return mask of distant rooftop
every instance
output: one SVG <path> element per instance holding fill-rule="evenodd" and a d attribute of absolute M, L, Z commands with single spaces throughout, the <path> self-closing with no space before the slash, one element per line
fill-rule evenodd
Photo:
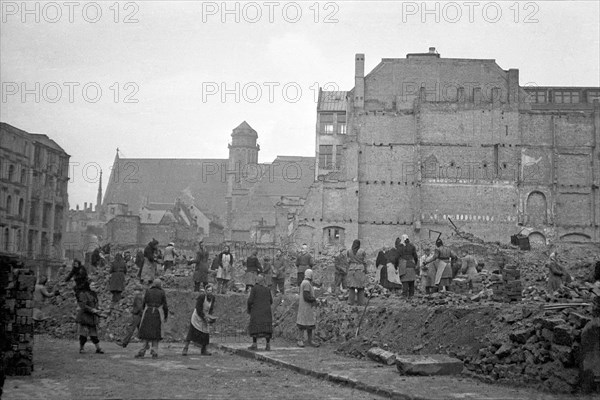
<path fill-rule="evenodd" d="M 319 111 L 346 111 L 347 101 L 347 91 L 320 91 L 319 96 L 318 108 L 316 109 Z"/>

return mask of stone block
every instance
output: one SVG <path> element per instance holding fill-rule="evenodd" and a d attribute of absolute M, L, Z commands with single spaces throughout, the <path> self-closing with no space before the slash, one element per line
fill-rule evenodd
<path fill-rule="evenodd" d="M 559 345 L 571 346 L 573 342 L 573 329 L 569 325 L 565 324 L 556 326 L 553 330 L 553 335 L 554 339 L 553 342 Z"/>
<path fill-rule="evenodd" d="M 432 355 L 396 355 L 396 363 L 398 371 L 404 375 L 418 375 L 422 376 L 441 375 L 457 375 L 461 373 L 463 368 L 463 363 L 458 359 L 445 355 L 436 354 Z"/>
<path fill-rule="evenodd" d="M 528 340 L 534 333 L 534 329 L 520 329 L 522 330 L 517 330 L 513 332 L 509 335 L 510 340 L 516 343 L 525 344 Z"/>

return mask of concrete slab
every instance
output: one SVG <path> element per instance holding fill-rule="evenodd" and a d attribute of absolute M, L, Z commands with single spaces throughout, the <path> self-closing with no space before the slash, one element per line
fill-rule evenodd
<path fill-rule="evenodd" d="M 396 365 L 399 372 L 403 375 L 416 375 L 423 376 L 446 375 L 459 375 L 463 369 L 463 363 L 458 359 L 445 355 L 396 355 Z"/>

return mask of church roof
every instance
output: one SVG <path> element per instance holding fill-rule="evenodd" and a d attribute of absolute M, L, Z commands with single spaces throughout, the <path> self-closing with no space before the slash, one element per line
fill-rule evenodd
<path fill-rule="evenodd" d="M 258 135 L 256 131 L 245 121 L 243 121 L 239 126 L 234 129 L 233 128 L 232 136 L 235 135 L 246 135 L 251 136 L 258 137 Z"/>
<path fill-rule="evenodd" d="M 130 159 L 116 157 L 114 163 L 103 203 L 127 203 L 131 211 L 136 212 L 140 210 L 142 205 L 153 203 L 166 203 L 175 204 L 177 198 L 184 199 L 188 205 L 192 203 L 202 209 L 208 209 L 219 215 L 225 215 L 226 210 L 225 197 L 227 189 L 226 171 L 227 159 Z"/>

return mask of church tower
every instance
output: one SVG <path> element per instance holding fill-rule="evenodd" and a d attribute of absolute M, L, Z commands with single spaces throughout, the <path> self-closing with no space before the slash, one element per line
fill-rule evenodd
<path fill-rule="evenodd" d="M 235 168 L 237 169 L 245 165 L 258 163 L 258 151 L 261 149 L 257 143 L 258 136 L 256 131 L 245 121 L 233 130 L 231 136 L 233 141 L 229 145 L 229 157 L 230 169 Z"/>
<path fill-rule="evenodd" d="M 226 240 L 238 240 L 233 233 L 234 229 L 233 224 L 234 215 L 236 212 L 239 201 L 248 195 L 249 190 L 246 184 L 245 176 L 248 172 L 247 165 L 258 164 L 258 151 L 261 149 L 257 143 L 258 134 L 245 120 L 231 132 L 232 141 L 229 145 L 229 156 L 227 172 L 227 193 L 226 197 L 227 213 L 225 227 L 225 236 Z"/>

